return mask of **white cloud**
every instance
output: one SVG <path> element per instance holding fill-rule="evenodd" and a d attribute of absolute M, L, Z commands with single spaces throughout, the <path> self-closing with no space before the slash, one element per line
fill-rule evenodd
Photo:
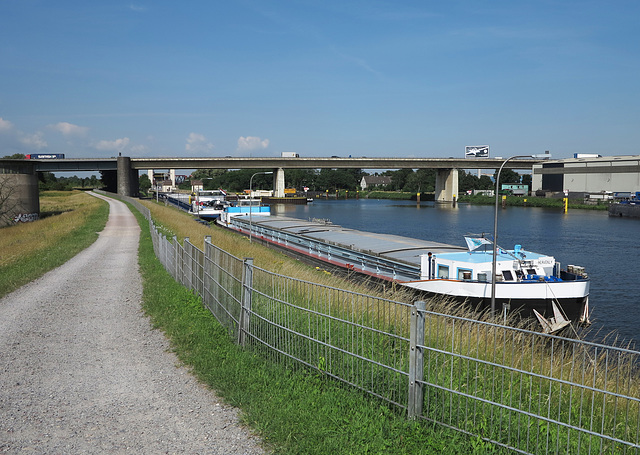
<path fill-rule="evenodd" d="M 261 138 L 257 137 L 248 136 L 246 137 L 239 137 L 238 142 L 237 151 L 243 152 L 256 150 L 261 149 L 266 149 L 269 144 L 269 140 L 267 139 L 262 140 Z"/>
<path fill-rule="evenodd" d="M 49 127 L 57 131 L 66 136 L 69 135 L 80 135 L 85 134 L 89 128 L 76 125 L 66 122 L 60 122 L 54 125 L 49 125 Z"/>
<path fill-rule="evenodd" d="M 47 147 L 47 143 L 42 137 L 42 133 L 38 132 L 31 135 L 27 135 L 25 134 L 21 135 L 20 139 L 19 139 L 22 144 L 31 149 L 35 149 L 39 150 L 43 148 Z"/>
<path fill-rule="evenodd" d="M 146 12 L 147 10 L 147 8 L 143 6 L 136 4 L 129 4 L 128 7 L 131 10 L 137 12 Z"/>
<path fill-rule="evenodd" d="M 95 146 L 96 150 L 107 151 L 113 151 L 122 152 L 127 145 L 128 145 L 130 141 L 128 137 L 125 137 L 111 141 L 103 140 L 98 142 Z"/>
<path fill-rule="evenodd" d="M 185 147 L 185 151 L 190 153 L 199 154 L 208 152 L 214 149 L 214 145 L 210 142 L 209 143 L 204 135 L 192 132 L 187 138 Z"/>
<path fill-rule="evenodd" d="M 0 118 L 0 131 L 8 131 L 12 129 L 13 128 L 13 124 L 10 121 L 6 120 L 4 120 L 1 116 Z"/>

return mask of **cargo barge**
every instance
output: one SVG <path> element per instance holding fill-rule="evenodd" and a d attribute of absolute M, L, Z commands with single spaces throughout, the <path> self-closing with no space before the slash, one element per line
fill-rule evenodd
<path fill-rule="evenodd" d="M 488 238 L 469 238 L 465 247 L 392 235 L 373 233 L 349 229 L 320 220 L 308 221 L 282 216 L 263 217 L 254 215 L 251 220 L 246 216 L 236 216 L 226 221 L 226 227 L 248 235 L 251 229 L 251 237 L 304 256 L 382 280 L 391 281 L 427 294 L 443 296 L 484 309 L 491 308 L 493 243 Z M 537 317 L 547 332 L 555 331 L 571 322 L 588 324 L 589 316 L 588 296 L 590 279 L 580 266 L 569 266 L 565 269 L 551 256 L 527 251 L 518 244 L 511 250 L 499 248 L 496 260 L 495 301 L 497 310 L 518 311 L 523 317 Z"/>

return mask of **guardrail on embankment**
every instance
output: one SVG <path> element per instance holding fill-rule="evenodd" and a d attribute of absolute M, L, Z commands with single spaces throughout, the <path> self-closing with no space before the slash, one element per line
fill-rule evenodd
<path fill-rule="evenodd" d="M 540 454 L 545 453 L 640 453 L 640 384 L 638 370 L 640 352 L 613 346 L 557 337 L 501 325 L 426 311 L 422 301 L 412 305 L 321 285 L 281 275 L 255 266 L 250 258 L 239 258 L 215 246 L 207 236 L 202 251 L 185 239 L 182 245 L 156 231 L 148 209 L 134 199 L 124 197 L 149 219 L 156 255 L 172 276 L 202 297 L 203 302 L 239 344 L 289 368 L 310 368 L 355 387 L 407 412 L 409 417 L 437 423 L 520 453 Z"/>

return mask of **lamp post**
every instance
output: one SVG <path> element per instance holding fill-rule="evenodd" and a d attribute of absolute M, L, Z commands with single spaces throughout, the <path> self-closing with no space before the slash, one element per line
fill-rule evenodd
<path fill-rule="evenodd" d="M 536 155 L 518 155 L 510 157 L 504 160 L 498 171 L 496 176 L 495 189 L 494 225 L 493 241 L 492 264 L 491 298 L 491 316 L 495 316 L 496 304 L 496 283 L 497 261 L 497 257 L 498 221 L 498 211 L 499 185 L 500 175 L 502 170 L 506 163 L 513 159 L 522 158 L 547 159 L 551 156 L 548 151 L 544 154 Z"/>
<path fill-rule="evenodd" d="M 258 172 L 253 174 L 250 179 L 249 191 L 249 238 L 251 244 L 252 242 L 252 182 L 253 178 L 257 175 L 264 175 L 273 174 L 273 171 L 268 171 L 264 172 Z"/>

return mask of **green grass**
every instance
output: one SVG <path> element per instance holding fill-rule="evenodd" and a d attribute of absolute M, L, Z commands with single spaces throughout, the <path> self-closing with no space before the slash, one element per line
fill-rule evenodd
<path fill-rule="evenodd" d="M 147 221 L 135 210 L 142 228 L 139 258 L 144 285 L 143 308 L 150 317 L 155 328 L 163 330 L 180 360 L 191 368 L 194 375 L 213 389 L 230 404 L 241 409 L 244 421 L 252 427 L 275 453 L 290 454 L 378 454 L 485 453 L 494 447 L 455 431 L 407 420 L 405 415 L 354 389 L 343 386 L 317 373 L 305 371 L 291 371 L 240 348 L 231 341 L 226 331 L 202 304 L 201 300 L 170 277 L 155 257 L 152 246 Z"/>
<path fill-rule="evenodd" d="M 385 191 L 371 191 L 369 192 L 362 192 L 360 196 L 364 198 L 375 199 L 405 200 L 416 200 L 416 193 L 405 192 Z M 421 196 L 421 200 L 426 201 L 428 195 L 423 193 Z M 433 195 L 430 199 L 433 200 Z"/>
<path fill-rule="evenodd" d="M 261 402 L 255 406 L 266 421 L 251 416 L 251 422 L 286 453 L 325 453 L 320 450 L 313 452 L 298 443 L 290 447 L 291 439 L 301 438 L 322 445 L 312 428 L 297 429 L 298 418 L 306 424 L 307 414 L 295 415 L 289 422 L 290 406 L 311 406 L 318 419 L 307 420 L 321 433 L 350 435 L 347 439 L 329 449 L 353 453 L 348 440 L 359 438 L 361 433 L 394 432 L 396 453 L 419 453 L 422 446 L 438 451 L 432 440 L 453 438 L 456 442 L 446 450 L 455 453 L 499 449 L 477 438 L 470 439 L 459 434 L 442 432 L 440 427 L 433 428 L 407 422 L 404 415 L 357 391 L 324 378 L 322 370 L 389 397 L 388 389 L 398 394 L 390 398 L 400 403 L 406 402 L 404 381 L 389 371 L 370 371 L 367 366 L 355 365 L 352 358 L 346 359 L 336 350 L 325 350 L 321 344 L 298 340 L 298 336 L 279 332 L 272 335 L 269 343 L 319 368 L 315 373 L 290 372 L 277 365 L 288 364 L 293 370 L 301 367 L 257 343 L 251 347 L 256 364 L 247 370 L 241 368 L 240 375 L 245 375 L 256 383 L 244 384 L 241 376 L 233 377 L 229 385 L 267 401 L 277 401 L 276 407 L 287 410 L 282 420 Z M 427 345 L 435 349 L 429 356 L 430 367 L 425 379 L 432 383 L 477 395 L 481 398 L 535 412 L 573 424 L 588 425 L 592 415 L 603 415 L 603 429 L 607 434 L 624 437 L 634 437 L 620 422 L 635 429 L 636 417 L 638 405 L 620 397 L 618 405 L 604 404 L 602 394 L 582 393 L 579 385 L 570 386 L 539 380 L 535 374 L 570 380 L 574 372 L 585 381 L 609 389 L 620 387 L 630 396 L 637 396 L 637 386 L 623 359 L 615 369 L 601 369 L 579 355 L 573 360 L 573 351 L 555 352 L 552 363 L 544 346 L 527 337 L 504 335 L 491 329 L 466 328 L 458 324 L 455 338 L 444 318 L 430 317 Z M 433 387 L 425 389 L 425 414 L 474 433 L 538 453 L 550 441 L 552 447 L 572 447 L 572 453 L 582 453 L 600 445 L 600 440 L 533 418 L 455 396 Z M 294 284 L 279 284 L 286 294 L 280 298 L 319 311 L 298 313 L 276 308 L 270 298 L 253 300 L 253 310 L 268 319 L 273 315 L 287 314 L 287 326 L 296 333 L 315 338 L 324 334 L 313 329 L 328 325 L 319 314 L 328 308 L 321 291 L 309 292 L 307 283 L 299 295 Z M 348 349 L 355 333 L 367 355 L 386 365 L 389 356 L 401 363 L 389 364 L 405 371 L 404 348 L 387 344 L 377 338 L 336 320 L 330 323 L 331 344 Z M 522 373 L 484 366 L 444 354 L 453 346 L 461 354 L 514 367 Z M 268 287 L 271 280 L 266 272 L 255 272 L 253 286 L 266 296 L 278 291 Z M 328 394 L 333 407 L 319 406 L 319 401 L 305 402 L 304 395 L 314 396 L 318 386 L 323 394 Z M 361 426 L 347 429 L 333 425 L 337 415 L 358 410 L 358 419 L 345 415 L 341 424 L 351 426 L 356 419 Z M 380 325 L 388 319 L 358 321 L 367 328 L 371 321 L 377 330 L 392 331 Z M 332 316 L 341 317 L 339 301 L 332 300 Z M 370 448 L 370 453 L 392 452 L 383 444 Z M 268 389 L 267 397 L 251 387 L 263 382 Z M 254 406 L 242 395 L 243 410 Z M 360 318 L 377 317 L 366 312 L 355 311 Z M 603 371 L 619 376 L 614 384 Z M 217 243 L 221 243 L 220 233 L 210 229 Z M 607 453 L 615 449 L 605 442 L 602 450 Z M 473 329 L 474 343 L 461 334 L 471 333 Z M 199 309 L 200 301 L 187 293 Z M 284 384 L 283 389 L 273 390 L 274 384 Z M 548 402 L 559 403 L 545 411 Z M 238 237 L 232 250 L 238 249 Z M 383 419 L 385 428 L 375 419 Z M 261 334 L 261 327 L 251 329 Z M 275 380 L 269 375 L 274 368 Z M 412 437 L 419 441 L 414 447 Z M 270 358 L 271 362 L 259 359 Z"/>
<path fill-rule="evenodd" d="M 13 256 L 0 267 L 0 297 L 36 279 L 50 270 L 63 264 L 84 249 L 91 245 L 98 237 L 98 233 L 103 230 L 108 218 L 109 208 L 107 203 L 92 196 L 83 194 L 64 193 L 63 198 L 87 198 L 88 203 L 76 202 L 75 207 L 65 208 L 65 212 L 30 223 L 2 228 L 3 242 L 1 242 L 3 255 Z M 48 194 L 44 193 L 42 203 L 43 207 L 47 207 L 46 197 L 56 198 L 62 195 L 55 193 Z M 42 246 L 36 245 L 43 239 L 47 239 Z M 8 241 L 9 245 L 4 245 L 4 240 Z M 25 245 L 25 240 L 30 245 Z"/>

